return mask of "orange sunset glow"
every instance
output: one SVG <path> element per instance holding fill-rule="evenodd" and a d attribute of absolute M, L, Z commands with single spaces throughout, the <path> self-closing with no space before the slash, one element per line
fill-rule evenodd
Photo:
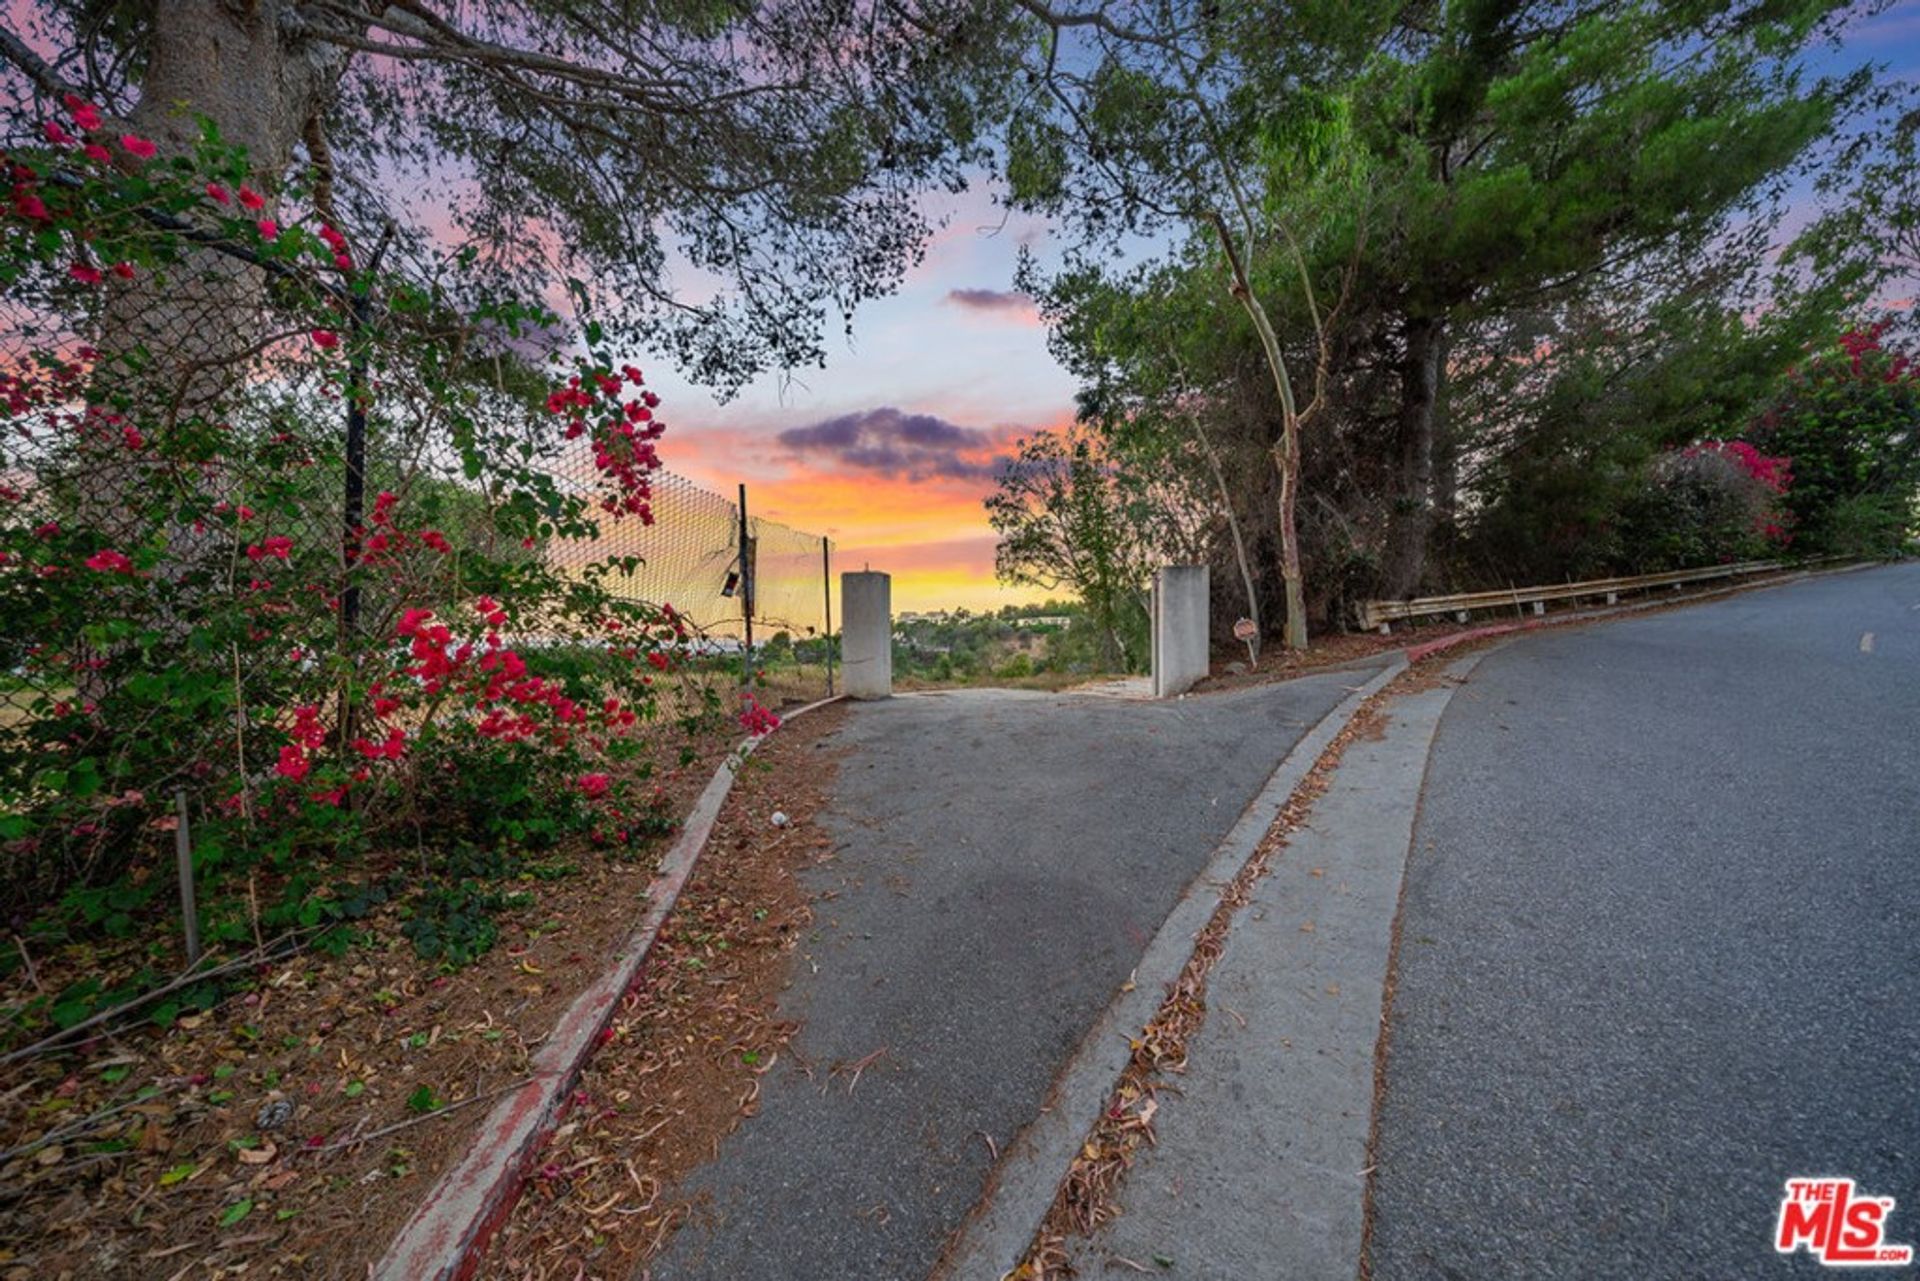
<path fill-rule="evenodd" d="M 994 574 L 995 539 L 983 507 L 996 467 L 1021 437 L 1070 422 L 1074 383 L 1049 354 L 1033 301 L 1011 288 L 1017 251 L 1024 246 L 1044 253 L 1045 228 L 1004 224 L 984 192 L 955 198 L 932 212 L 943 221 L 925 259 L 894 296 L 870 305 L 855 316 L 853 337 L 831 346 L 825 368 L 765 376 L 728 403 L 677 379 L 664 361 L 647 367 L 669 429 L 659 449 L 666 468 L 730 499 L 744 482 L 751 514 L 834 540 L 836 571 L 870 568 L 892 574 L 895 610 L 986 609 L 1043 599 L 1046 592 L 999 583 Z"/>

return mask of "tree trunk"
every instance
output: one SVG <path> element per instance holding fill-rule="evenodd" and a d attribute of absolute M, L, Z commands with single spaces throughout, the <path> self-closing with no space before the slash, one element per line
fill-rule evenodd
<path fill-rule="evenodd" d="M 1283 647 L 1303 651 L 1308 641 L 1297 534 L 1297 494 L 1299 479 L 1299 416 L 1291 382 L 1279 341 L 1264 307 L 1252 289 L 1237 249 L 1223 219 L 1216 214 L 1211 219 L 1228 262 L 1231 275 L 1230 290 L 1245 310 L 1256 329 L 1282 410 L 1282 434 L 1273 454 L 1280 482 L 1277 513 L 1285 602 Z"/>
<path fill-rule="evenodd" d="M 212 120 L 224 141 L 246 147 L 255 181 L 271 196 L 284 176 L 305 123 L 322 107 L 345 67 L 345 54 L 333 46 L 286 38 L 285 0 L 239 5 L 227 0 L 171 0 L 153 25 L 139 101 L 127 119 L 132 131 L 154 141 L 162 159 L 192 154 L 201 133 L 200 117 Z M 136 406 L 144 429 L 155 432 L 212 410 L 248 375 L 248 348 L 259 337 L 265 277 L 256 267 L 207 248 L 192 251 L 162 275 L 147 273 L 111 292 L 95 344 L 108 358 L 137 356 Z M 110 532 L 132 488 L 147 482 L 143 460 L 109 443 L 90 479 L 88 498 Z"/>
<path fill-rule="evenodd" d="M 1424 571 L 1432 504 L 1434 423 L 1439 394 L 1444 343 L 1442 322 L 1436 317 L 1408 316 L 1404 326 L 1405 349 L 1401 361 L 1401 398 L 1396 430 L 1394 486 L 1382 566 L 1384 596 L 1389 599 L 1407 598 L 1418 590 Z"/>

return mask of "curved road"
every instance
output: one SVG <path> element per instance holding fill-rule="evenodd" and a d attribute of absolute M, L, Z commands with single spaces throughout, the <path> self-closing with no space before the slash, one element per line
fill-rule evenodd
<path fill-rule="evenodd" d="M 1822 1274 L 1808 1255 L 1778 1256 L 1771 1241 L 1784 1181 L 1796 1175 L 1848 1175 L 1863 1193 L 1897 1198 L 1887 1239 L 1920 1245 L 1920 564 L 1835 575 L 1658 615 L 1529 638 L 1489 654 L 1441 721 L 1407 871 L 1375 1179 L 1370 1257 L 1374 1281 L 1438 1278 L 1755 1278 Z"/>

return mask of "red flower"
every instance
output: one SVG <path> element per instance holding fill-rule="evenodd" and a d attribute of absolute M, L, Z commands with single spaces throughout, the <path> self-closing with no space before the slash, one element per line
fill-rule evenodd
<path fill-rule="evenodd" d="M 310 333 L 311 340 L 319 347 L 325 350 L 331 350 L 337 348 L 340 340 L 338 334 L 330 330 L 316 329 Z"/>
<path fill-rule="evenodd" d="M 258 221 L 256 227 L 263 239 L 271 241 L 276 239 L 279 233 L 279 228 L 277 222 L 270 218 L 265 218 Z"/>
<path fill-rule="evenodd" d="M 230 196 L 227 190 L 221 185 L 215 182 L 208 182 L 205 187 L 205 193 L 211 199 L 222 204 L 230 203 Z"/>
<path fill-rule="evenodd" d="M 88 264 L 76 262 L 69 267 L 68 274 L 71 278 L 83 284 L 91 286 L 100 284 L 103 278 L 102 273 L 96 268 Z"/>
<path fill-rule="evenodd" d="M 83 154 L 89 159 L 99 163 L 110 163 L 112 159 L 111 153 L 105 146 L 95 143 L 89 143 L 83 150 Z"/>
<path fill-rule="evenodd" d="M 270 557 L 284 560 L 288 559 L 293 542 L 289 536 L 273 536 L 265 539 L 262 543 L 251 545 L 245 551 L 250 559 L 257 561 Z"/>
<path fill-rule="evenodd" d="M 68 145 L 78 140 L 69 134 L 55 121 L 49 120 L 43 123 L 43 132 L 48 141 L 55 145 Z"/>
<path fill-rule="evenodd" d="M 242 206 L 248 210 L 257 211 L 264 208 L 266 202 L 263 197 L 244 185 L 239 190 L 238 197 Z"/>
<path fill-rule="evenodd" d="M 102 119 L 97 108 L 85 100 L 72 93 L 63 95 L 63 103 L 68 109 L 76 125 L 83 130 L 90 131 L 101 127 Z"/>
<path fill-rule="evenodd" d="M 297 781 L 303 779 L 310 770 L 310 762 L 300 747 L 290 744 L 281 748 L 275 770 L 279 775 Z"/>
<path fill-rule="evenodd" d="M 87 567 L 98 572 L 111 572 L 131 574 L 134 570 L 131 560 L 120 552 L 108 549 L 96 553 L 85 562 Z"/>
<path fill-rule="evenodd" d="M 130 280 L 135 277 L 135 269 L 132 264 L 122 261 L 114 264 L 111 268 L 112 273 L 119 278 Z"/>
<path fill-rule="evenodd" d="M 121 135 L 120 142 L 121 146 L 130 154 L 142 159 L 151 159 L 156 153 L 157 148 L 152 141 L 131 134 Z"/>
<path fill-rule="evenodd" d="M 601 797 L 609 790 L 611 783 L 609 775 L 602 773 L 581 774 L 574 784 L 584 795 L 591 799 Z"/>

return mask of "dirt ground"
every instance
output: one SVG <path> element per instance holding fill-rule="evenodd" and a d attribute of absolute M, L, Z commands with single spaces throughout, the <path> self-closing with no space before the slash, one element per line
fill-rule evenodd
<path fill-rule="evenodd" d="M 454 971 L 417 956 L 391 905 L 360 925 L 370 940 L 336 960 L 310 950 L 259 963 L 236 977 L 242 992 L 165 1030 L 142 1024 L 101 1034 L 66 1053 L 0 1065 L 0 1276 L 12 1281 L 107 1277 L 361 1277 L 437 1177 L 456 1160 L 494 1096 L 524 1080 L 530 1056 L 636 918 L 664 838 L 645 848 L 613 854 L 581 842 L 549 852 L 501 890 L 526 895 L 525 905 L 499 913 L 500 940 L 474 964 Z M 92 948 L 39 958 L 35 972 L 17 972 L 0 1001 L 12 1004 L 31 995 L 30 982 L 54 991 L 86 972 L 134 965 L 141 957 Z M 682 816 L 739 738 L 729 725 L 702 742 L 695 760 L 656 775 L 668 814 Z"/>
<path fill-rule="evenodd" d="M 847 709 L 835 704 L 795 721 L 755 753 L 737 779 L 707 846 L 635 985 L 626 993 L 607 1040 L 592 1058 L 572 1098 L 569 1115 L 552 1138 L 518 1204 L 485 1256 L 479 1275 L 488 1278 L 628 1278 L 640 1272 L 682 1223 L 691 1207 L 675 1188 L 690 1170 L 712 1157 L 722 1139 L 756 1110 L 760 1078 L 785 1056 L 797 1026 L 774 1017 L 796 946 L 812 922 L 812 908 L 797 874 L 831 852 L 831 840 L 816 820 L 832 786 L 837 757 L 823 742 L 841 725 Z"/>

